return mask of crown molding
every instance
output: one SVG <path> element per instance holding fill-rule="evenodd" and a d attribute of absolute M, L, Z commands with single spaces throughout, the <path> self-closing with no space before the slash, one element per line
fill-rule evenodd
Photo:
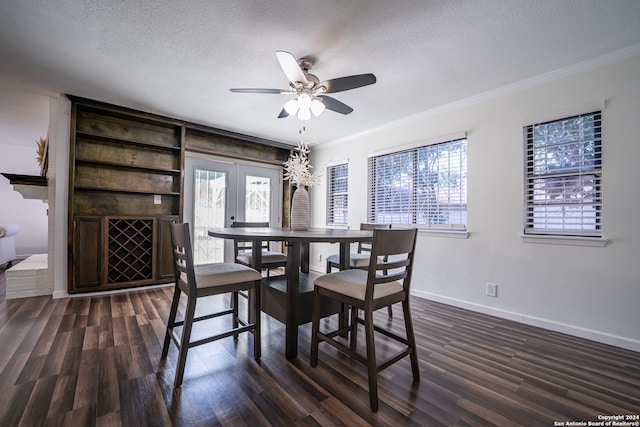
<path fill-rule="evenodd" d="M 511 84 L 443 105 L 393 121 L 362 132 L 322 144 L 322 148 L 344 144 L 361 138 L 365 136 L 408 125 L 449 112 L 505 96 L 514 93 L 546 84 L 568 77 L 636 57 L 640 55 L 640 43 L 588 60 L 555 70 Z"/>

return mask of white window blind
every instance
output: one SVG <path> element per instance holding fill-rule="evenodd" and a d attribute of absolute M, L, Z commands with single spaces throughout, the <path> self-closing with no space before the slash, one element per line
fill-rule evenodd
<path fill-rule="evenodd" d="M 329 166 L 327 169 L 327 217 L 327 225 L 344 225 L 348 224 L 348 163 Z"/>
<path fill-rule="evenodd" d="M 467 139 L 463 138 L 436 144 L 422 146 L 405 150 L 370 157 L 368 168 L 369 180 L 368 221 L 376 223 L 409 224 L 424 225 L 428 228 L 453 228 L 466 229 L 467 217 Z"/>
<path fill-rule="evenodd" d="M 525 167 L 526 171 L 525 188 L 525 233 L 572 235 L 589 235 L 600 236 L 602 203 L 601 112 L 598 111 L 525 127 Z"/>

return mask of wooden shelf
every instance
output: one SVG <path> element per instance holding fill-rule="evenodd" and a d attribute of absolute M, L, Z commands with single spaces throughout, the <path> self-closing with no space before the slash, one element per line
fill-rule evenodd
<path fill-rule="evenodd" d="M 90 159 L 76 158 L 76 164 L 81 163 L 89 165 L 93 165 L 103 167 L 105 166 L 125 170 L 137 170 L 142 171 L 157 172 L 169 174 L 180 174 L 182 170 L 176 169 L 170 169 L 158 167 L 144 166 L 105 161 Z"/>
<path fill-rule="evenodd" d="M 2 173 L 9 181 L 15 191 L 21 194 L 26 199 L 31 199 L 40 200 L 46 202 L 48 199 L 48 182 L 46 177 L 40 176 L 24 175 L 16 174 Z"/>
<path fill-rule="evenodd" d="M 100 134 L 83 131 L 76 131 L 76 138 L 81 137 L 85 137 L 123 145 L 135 145 L 143 147 L 159 149 L 173 151 L 179 151 L 182 149 L 179 147 L 161 144 L 152 143 L 130 139 L 126 139 L 107 136 Z"/>
<path fill-rule="evenodd" d="M 4 176 L 9 180 L 11 185 L 22 185 L 45 186 L 45 188 L 48 184 L 47 178 L 42 176 L 25 175 L 5 173 L 0 173 Z"/>
<path fill-rule="evenodd" d="M 159 127 L 179 127 L 185 125 L 184 121 L 128 108 L 114 105 L 72 95 L 66 95 L 75 105 L 79 105 L 84 112 L 106 116 L 126 120 L 133 121 L 142 126 L 147 125 Z"/>
<path fill-rule="evenodd" d="M 174 196 L 180 196 L 180 192 L 156 191 L 152 191 L 129 189 L 116 188 L 110 187 L 111 188 L 103 187 L 89 186 L 85 186 L 75 185 L 73 189 L 80 190 L 92 191 L 107 192 L 124 193 L 133 194 L 146 194 L 144 195 L 153 194 Z"/>

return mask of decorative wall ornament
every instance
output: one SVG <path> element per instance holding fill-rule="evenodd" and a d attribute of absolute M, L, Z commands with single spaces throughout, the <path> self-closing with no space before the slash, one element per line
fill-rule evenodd
<path fill-rule="evenodd" d="M 41 169 L 41 176 L 46 177 L 47 173 L 48 165 L 48 139 L 47 139 L 41 137 L 36 141 L 37 145 L 37 155 L 36 159 Z"/>

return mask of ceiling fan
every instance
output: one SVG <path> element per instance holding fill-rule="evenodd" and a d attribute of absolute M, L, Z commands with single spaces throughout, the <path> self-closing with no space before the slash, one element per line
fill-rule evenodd
<path fill-rule="evenodd" d="M 325 94 L 340 92 L 370 85 L 376 83 L 376 78 L 374 74 L 361 74 L 332 79 L 320 82 L 318 78 L 308 71 L 314 66 L 314 60 L 306 57 L 296 60 L 291 53 L 283 51 L 276 51 L 277 58 L 285 74 L 289 80 L 289 89 L 232 88 L 230 92 L 241 93 L 276 94 L 292 95 L 296 98 L 288 101 L 277 118 L 282 118 L 295 115 L 301 120 L 309 120 L 312 114 L 317 117 L 326 109 L 347 115 L 353 111 L 351 107 Z"/>

